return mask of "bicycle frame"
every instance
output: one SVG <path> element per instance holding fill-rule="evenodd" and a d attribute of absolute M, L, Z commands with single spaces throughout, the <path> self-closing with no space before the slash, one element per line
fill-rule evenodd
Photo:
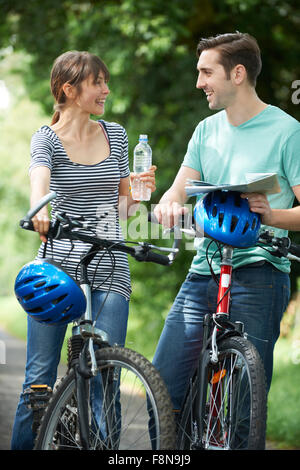
<path fill-rule="evenodd" d="M 223 248 L 222 257 L 220 277 L 218 294 L 217 303 L 217 314 L 224 314 L 229 315 L 230 297 L 230 291 L 232 271 L 232 264 L 233 248 L 229 246 L 225 245 Z"/>
<path fill-rule="evenodd" d="M 89 264 L 99 251 L 99 247 L 93 245 L 81 261 L 80 266 L 80 284 L 86 298 L 86 310 L 83 316 L 74 325 L 72 329 L 72 336 L 79 335 L 86 337 L 86 341 L 79 355 L 78 362 L 74 367 L 76 382 L 76 388 L 78 407 L 78 415 L 80 439 L 83 450 L 89 450 L 89 392 L 89 379 L 97 375 L 97 365 L 94 348 L 94 342 L 99 345 L 109 345 L 109 340 L 108 335 L 102 330 L 95 328 L 92 318 L 91 297 L 91 287 L 87 273 L 87 268 Z M 91 364 L 89 368 L 88 363 L 87 352 L 89 352 Z"/>
<path fill-rule="evenodd" d="M 199 392 L 195 401 L 193 413 L 199 433 L 198 436 L 202 436 L 204 431 L 203 419 L 198 413 L 200 409 L 200 405 L 206 392 L 204 389 L 205 378 L 207 371 L 200 367 L 209 355 L 211 363 L 218 363 L 218 347 L 217 342 L 220 336 L 235 335 L 243 335 L 243 326 L 241 322 L 234 323 L 230 322 L 230 293 L 232 274 L 232 260 L 234 248 L 230 246 L 224 245 L 222 249 L 221 267 L 217 299 L 217 306 L 215 314 L 207 314 L 204 319 L 203 326 L 203 345 L 199 360 L 198 374 L 196 374 L 198 385 L 196 388 Z M 221 399 L 220 389 L 212 383 L 214 391 L 214 397 L 213 412 L 217 409 Z M 196 446 L 202 444 L 194 442 Z"/>

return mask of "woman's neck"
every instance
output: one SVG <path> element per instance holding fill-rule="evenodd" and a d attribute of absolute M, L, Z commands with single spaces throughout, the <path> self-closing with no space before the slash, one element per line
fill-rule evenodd
<path fill-rule="evenodd" d="M 73 107 L 68 107 L 60 112 L 60 116 L 58 121 L 53 125 L 51 127 L 53 130 L 66 139 L 70 139 L 78 141 L 86 140 L 93 131 L 96 123 L 90 119 L 90 115 L 88 113 L 84 113 L 77 109 Z"/>

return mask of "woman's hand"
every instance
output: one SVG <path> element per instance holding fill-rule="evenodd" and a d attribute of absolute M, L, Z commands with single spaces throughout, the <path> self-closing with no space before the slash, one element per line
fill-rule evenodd
<path fill-rule="evenodd" d="M 130 178 L 131 186 L 135 178 L 140 178 L 140 180 L 146 183 L 146 187 L 150 188 L 151 189 L 151 193 L 155 191 L 156 189 L 155 173 L 157 169 L 156 165 L 152 165 L 147 171 L 141 173 L 135 174 L 137 173 L 132 173 L 130 174 Z"/>
<path fill-rule="evenodd" d="M 35 232 L 39 232 L 41 241 L 45 243 L 47 240 L 47 236 L 46 236 L 49 230 L 50 222 L 48 214 L 44 211 L 39 211 L 32 219 L 33 224 Z"/>

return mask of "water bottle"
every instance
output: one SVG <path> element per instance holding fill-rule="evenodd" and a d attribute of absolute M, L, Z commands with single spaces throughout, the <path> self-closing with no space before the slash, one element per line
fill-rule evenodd
<path fill-rule="evenodd" d="M 134 173 L 138 174 L 148 170 L 152 164 L 152 152 L 151 148 L 148 143 L 148 136 L 141 134 L 139 137 L 139 142 L 136 146 L 134 150 L 134 156 L 133 169 Z M 133 179 L 131 187 L 132 195 L 133 199 L 139 201 L 146 201 L 150 200 L 151 196 L 151 189 L 147 187 L 145 182 L 140 181 L 139 177 Z"/>

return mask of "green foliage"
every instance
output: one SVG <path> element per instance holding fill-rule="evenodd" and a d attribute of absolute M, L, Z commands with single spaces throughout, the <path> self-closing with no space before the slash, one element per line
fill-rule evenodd
<path fill-rule="evenodd" d="M 0 295 L 6 295 L 11 292 L 13 281 L 19 268 L 33 257 L 38 245 L 38 236 L 18 229 L 18 222 L 27 211 L 29 207 L 29 187 L 28 168 L 30 156 L 30 140 L 33 133 L 46 119 L 39 105 L 31 102 L 28 97 L 20 77 L 10 71 L 17 65 L 24 61 L 24 57 L 18 54 L 9 57 L 1 63 L 0 70 L 1 75 L 5 80 L 12 97 L 12 102 L 10 110 L 0 110 L 0 170 L 1 174 L 0 189 L 0 231 L 1 235 L 0 254 Z"/>
<path fill-rule="evenodd" d="M 289 339 L 281 339 L 278 343 L 275 350 L 275 366 L 272 383 L 269 395 L 268 406 L 268 415 L 267 432 L 268 438 L 277 442 L 280 447 L 285 448 L 300 448 L 300 430 L 299 426 L 300 412 L 299 391 L 300 385 L 299 362 L 295 363 L 290 359 L 293 351 L 293 342 Z"/>

